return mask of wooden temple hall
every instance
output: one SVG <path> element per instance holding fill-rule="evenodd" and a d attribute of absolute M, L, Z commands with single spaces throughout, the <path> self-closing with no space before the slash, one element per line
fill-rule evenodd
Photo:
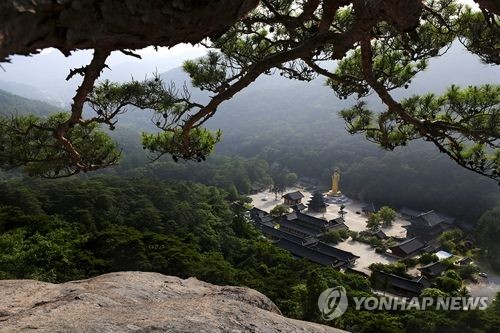
<path fill-rule="evenodd" d="M 344 222 L 344 220 L 339 218 L 334 220 L 328 221 L 309 215 L 299 212 L 294 212 L 280 217 L 277 220 L 280 230 L 290 233 L 303 238 L 312 236 L 314 237 L 318 237 L 328 231 L 333 230 L 348 229 Z"/>
<path fill-rule="evenodd" d="M 318 239 L 326 232 L 332 230 L 348 229 L 342 218 L 339 218 L 329 221 L 314 217 L 297 211 L 273 219 L 268 213 L 254 207 L 250 212 L 250 216 L 257 228 L 268 238 L 274 241 L 277 245 L 298 257 L 304 258 L 320 264 L 337 268 L 353 266 L 359 257 L 351 253 L 322 242 Z"/>
<path fill-rule="evenodd" d="M 284 204 L 290 206 L 290 207 L 296 205 L 301 204 L 304 197 L 304 195 L 299 191 L 294 191 L 296 192 L 291 192 L 284 195 L 282 197 L 284 200 Z"/>
<path fill-rule="evenodd" d="M 430 241 L 436 238 L 451 227 L 455 220 L 442 215 L 434 211 L 427 212 L 421 213 L 415 216 L 410 216 L 408 219 L 410 225 L 404 227 L 407 229 L 407 237 L 415 237 L 419 239 L 424 242 Z"/>

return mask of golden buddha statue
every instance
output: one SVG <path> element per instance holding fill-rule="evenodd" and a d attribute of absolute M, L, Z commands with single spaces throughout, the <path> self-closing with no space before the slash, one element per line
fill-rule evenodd
<path fill-rule="evenodd" d="M 340 174 L 340 170 L 337 168 L 336 168 L 332 176 L 332 186 L 331 190 L 327 193 L 328 196 L 333 197 L 338 197 L 342 196 L 342 194 L 339 188 Z"/>

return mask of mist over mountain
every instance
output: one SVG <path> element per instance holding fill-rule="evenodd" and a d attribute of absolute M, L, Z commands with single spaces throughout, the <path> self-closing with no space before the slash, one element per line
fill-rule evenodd
<path fill-rule="evenodd" d="M 0 88 L 24 97 L 46 101 L 52 99 L 58 105 L 69 105 L 76 89 L 81 81 L 81 77 L 76 76 L 69 81 L 65 81 L 71 69 L 87 65 L 91 61 L 92 51 L 83 51 L 73 52 L 70 57 L 66 57 L 58 51 L 50 50 L 30 57 L 16 56 L 12 57 L 11 63 L 4 63 L 0 72 Z M 141 80 L 146 76 L 151 77 L 153 72 L 157 71 L 162 72 L 181 65 L 183 61 L 192 57 L 202 56 L 205 52 L 203 48 L 190 48 L 180 45 L 168 50 L 162 50 L 158 52 L 146 49 L 139 52 L 143 59 L 139 59 L 114 51 L 107 62 L 108 68 L 104 70 L 101 76 L 101 80 L 107 79 L 120 82 L 129 80 L 133 77 Z M 25 89 L 21 89 L 20 85 L 30 86 Z"/>
<path fill-rule="evenodd" d="M 421 141 L 412 142 L 409 146 L 391 151 L 383 151 L 360 135 L 353 136 L 348 134 L 337 112 L 354 104 L 355 99 L 339 100 L 321 78 L 308 82 L 288 80 L 278 75 L 260 77 L 246 89 L 221 105 L 216 115 L 207 122 L 207 127 L 223 130 L 223 141 L 216 147 L 217 153 L 264 159 L 271 164 L 276 162 L 301 176 L 313 177 L 328 185 L 333 167 L 340 167 L 344 173 L 342 184 L 345 192 L 360 199 L 399 206 L 410 205 L 419 209 L 443 209 L 457 216 L 468 216 L 474 218 L 484 210 L 494 206 L 500 201 L 500 192 L 495 182 L 461 168 L 446 156 L 441 154 L 433 144 Z M 466 53 L 459 45 L 455 44 L 446 55 L 430 62 L 428 70 L 417 75 L 409 89 L 401 89 L 393 94 L 399 99 L 415 94 L 442 93 L 453 84 L 461 86 L 500 83 L 500 70 L 481 63 L 478 58 Z M 179 86 L 184 82 L 189 82 L 187 75 L 180 69 L 175 69 L 161 75 L 166 80 L 172 80 Z M 374 110 L 381 110 L 384 106 L 377 97 L 372 95 L 365 99 Z M 207 95 L 194 89 L 192 98 L 197 101 L 205 101 Z"/>
<path fill-rule="evenodd" d="M 324 77 L 320 77 L 310 82 L 305 82 L 286 79 L 276 74 L 269 76 L 262 76 L 245 89 L 237 94 L 230 100 L 223 103 L 216 115 L 208 122 L 211 126 L 230 129 L 236 123 L 246 124 L 248 119 L 252 119 L 257 115 L 265 122 L 268 117 L 283 115 L 284 119 L 292 119 L 292 115 L 298 116 L 294 113 L 311 112 L 316 109 L 329 109 L 334 113 L 353 104 L 355 99 L 340 100 L 334 95 L 333 90 L 326 86 Z M 395 98 L 399 99 L 418 94 L 433 93 L 438 94 L 442 93 L 453 84 L 460 86 L 475 85 L 500 82 L 500 69 L 480 62 L 479 58 L 469 53 L 460 44 L 455 43 L 444 56 L 430 60 L 427 70 L 417 75 L 408 89 L 400 89 L 393 92 Z M 160 74 L 166 82 L 173 81 L 179 88 L 185 83 L 191 89 L 193 101 L 206 102 L 208 94 L 192 88 L 187 74 L 180 67 Z M 365 99 L 374 109 L 380 109 L 384 107 L 377 96 L 372 95 Z"/>
<path fill-rule="evenodd" d="M 321 77 L 309 83 L 291 80 L 275 75 L 260 77 L 248 87 L 230 100 L 223 103 L 216 115 L 206 123 L 209 128 L 223 130 L 223 141 L 216 146 L 216 155 L 233 155 L 264 160 L 271 164 L 275 163 L 299 175 L 317 179 L 326 186 L 333 168 L 340 167 L 343 173 L 342 184 L 344 192 L 359 199 L 391 204 L 395 206 L 410 205 L 418 209 L 440 208 L 452 214 L 466 216 L 474 219 L 484 211 L 500 203 L 500 192 L 495 182 L 463 169 L 445 156 L 440 154 L 435 146 L 429 143 L 418 141 L 392 152 L 383 151 L 360 135 L 353 136 L 348 134 L 337 112 L 354 104 L 355 99 L 339 100 Z M 430 62 L 428 70 L 417 75 L 409 89 L 402 89 L 393 93 L 398 99 L 415 94 L 430 93 L 440 94 L 452 84 L 464 86 L 478 84 L 500 82 L 500 70 L 483 64 L 475 57 L 467 53 L 458 45 L 454 45 L 446 55 Z M 140 133 L 144 131 L 156 131 L 149 111 L 130 108 L 130 112 L 119 116 L 118 129 L 110 133 L 118 142 L 124 154 L 120 172 L 135 168 L 153 168 L 152 174 L 163 168 L 175 169 L 168 156 L 161 159 L 154 167 L 147 163 L 147 158 L 140 142 Z M 161 74 L 165 82 L 174 82 L 179 89 L 184 83 L 190 88 L 193 100 L 202 103 L 208 101 L 209 94 L 191 87 L 189 77 L 181 68 L 177 67 Z M 42 58 L 46 63 L 37 65 L 37 57 L 30 65 L 58 69 L 46 78 L 59 83 L 70 97 L 70 91 L 64 78 L 67 67 L 50 64 L 56 57 L 51 53 Z M 129 73 L 129 61 L 119 64 L 115 63 L 107 74 L 124 80 Z M 382 110 L 383 104 L 373 95 L 365 99 L 374 110 Z M 38 74 L 34 79 L 26 80 L 36 90 L 38 86 L 42 87 L 43 75 Z M 73 67 L 85 62 L 85 54 L 78 53 L 75 59 L 71 59 Z M 54 92 L 58 89 L 56 85 L 46 88 Z"/>
<path fill-rule="evenodd" d="M 40 116 L 45 116 L 55 112 L 60 111 L 57 107 L 51 104 L 40 101 L 35 100 L 22 97 L 8 92 L 0 89 L 0 115 L 4 116 L 21 115 L 32 114 Z"/>
<path fill-rule="evenodd" d="M 56 98 L 52 95 L 48 93 L 43 91 L 36 87 L 28 84 L 10 81 L 6 81 L 0 80 L 0 89 L 7 92 L 23 97 L 34 100 L 37 100 L 52 104 L 61 107 L 65 105 L 65 102 Z"/>

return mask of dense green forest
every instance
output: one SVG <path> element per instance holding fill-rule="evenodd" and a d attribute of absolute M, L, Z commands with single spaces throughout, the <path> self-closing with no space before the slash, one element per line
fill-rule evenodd
<path fill-rule="evenodd" d="M 4 279 L 33 278 L 53 282 L 79 279 L 108 272 L 130 270 L 153 271 L 183 277 L 193 276 L 212 283 L 246 286 L 259 290 L 272 299 L 287 316 L 321 322 L 316 304 L 318 295 L 328 286 L 345 285 L 350 297 L 371 295 L 369 281 L 361 276 L 341 273 L 332 269 L 294 258 L 262 237 L 244 217 L 240 203 L 228 201 L 228 192 L 216 188 L 188 182 L 160 182 L 143 178 L 122 178 L 109 176 L 82 180 L 43 181 L 39 180 L 14 180 L 1 182 L 0 188 L 0 277 Z M 500 327 L 500 310 L 498 301 L 486 311 L 448 312 L 428 311 L 384 312 L 355 311 L 351 308 L 341 318 L 327 324 L 357 332 L 461 332 L 465 331 L 484 332 L 497 332 Z"/>
<path fill-rule="evenodd" d="M 10 0 L 0 20 L 0 61 L 17 63 L 0 81 L 0 280 L 31 279 L 56 283 L 84 279 L 118 271 L 142 271 L 202 280 L 213 284 L 250 287 L 268 296 L 287 317 L 314 322 L 357 333 L 500 333 L 500 292 L 492 296 L 500 270 L 500 168 L 499 131 L 500 59 L 498 55 L 500 0 L 358 1 L 146 1 L 25 1 Z M 173 54 L 176 45 L 202 57 L 173 64 L 160 63 L 151 74 L 141 54 L 166 47 Z M 346 288 L 349 309 L 339 317 L 326 321 L 321 305 L 326 290 L 339 286 Z M 360 297 L 379 298 L 386 306 L 367 308 L 358 302 Z M 479 310 L 468 302 L 478 300 L 483 291 L 490 296 L 487 309 Z M 404 215 L 408 225 L 396 218 L 398 209 L 404 207 L 429 213 Z M 447 311 L 425 306 L 429 297 L 437 303 L 452 301 Z M 41 61 L 20 60 L 18 56 L 39 54 Z M 384 310 L 393 300 L 407 310 Z M 300 184 L 302 193 L 280 196 Z M 70 60 L 54 62 L 54 50 Z M 142 59 L 140 67 L 126 60 L 131 57 Z M 323 304 L 336 305 L 334 292 Z M 320 192 L 332 188 L 325 200 Z M 308 200 L 307 216 L 300 213 Z M 250 195 L 258 193 L 254 208 Z M 396 295 L 417 295 L 411 300 Z"/>

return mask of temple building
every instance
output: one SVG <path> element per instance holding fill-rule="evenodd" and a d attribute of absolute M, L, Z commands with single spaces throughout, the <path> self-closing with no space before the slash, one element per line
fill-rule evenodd
<path fill-rule="evenodd" d="M 409 297 L 419 296 L 422 291 L 426 288 L 430 287 L 430 282 L 425 279 L 426 278 L 421 277 L 411 280 L 401 276 L 393 274 L 385 273 L 385 272 L 376 270 L 372 273 L 371 277 L 372 285 L 378 290 L 382 290 L 390 292 L 394 294 L 402 296 Z"/>
<path fill-rule="evenodd" d="M 325 201 L 325 198 L 323 194 L 318 191 L 316 191 L 313 195 L 309 201 L 308 206 L 308 211 L 321 213 L 325 213 L 327 209 L 328 205 Z"/>
<path fill-rule="evenodd" d="M 277 243 L 277 245 L 286 250 L 290 252 L 297 257 L 304 258 L 316 263 L 334 268 L 339 268 L 353 265 L 355 261 L 358 257 L 349 252 L 347 252 L 337 249 L 335 249 L 341 252 L 337 252 L 334 250 L 326 250 L 320 251 L 314 247 L 310 247 L 295 243 L 291 241 L 284 238 Z M 347 258 L 352 261 L 348 262 L 342 259 Z M 326 245 L 333 249 L 335 248 Z"/>
<path fill-rule="evenodd" d="M 349 230 L 349 228 L 345 223 L 345 222 L 344 218 L 340 217 L 336 217 L 338 218 L 332 219 L 330 220 L 328 226 L 328 231 L 339 230 Z"/>
<path fill-rule="evenodd" d="M 448 269 L 447 265 L 439 261 L 438 262 L 434 262 L 426 265 L 419 268 L 417 268 L 421 273 L 421 275 L 429 279 L 431 279 L 435 278 L 439 276 Z"/>
<path fill-rule="evenodd" d="M 362 231 L 358 234 L 362 235 L 360 236 L 375 237 L 381 240 L 387 239 L 388 237 L 385 232 L 380 229 L 376 230 L 366 230 Z"/>
<path fill-rule="evenodd" d="M 284 204 L 290 206 L 298 205 L 302 203 L 302 198 L 304 198 L 304 195 L 299 191 L 294 191 L 296 192 L 291 192 L 284 195 L 282 197 L 284 200 Z"/>
<path fill-rule="evenodd" d="M 254 207 L 249 211 L 249 215 L 250 219 L 259 224 L 271 222 L 274 218 L 268 213 L 258 208 Z"/>
<path fill-rule="evenodd" d="M 407 229 L 407 237 L 416 237 L 424 242 L 428 242 L 437 237 L 449 228 L 450 224 L 446 223 L 446 219 L 441 216 L 433 211 L 428 211 L 430 212 L 423 213 L 409 220 L 411 224 L 403 227 Z"/>
<path fill-rule="evenodd" d="M 425 212 L 420 211 L 405 207 L 403 207 L 399 210 L 399 214 L 405 219 L 409 219 L 408 220 L 415 218 Z"/>
<path fill-rule="evenodd" d="M 352 266 L 355 264 L 356 260 L 360 258 L 360 257 L 350 252 L 342 250 L 322 242 L 317 243 L 310 246 L 310 247 L 315 250 L 323 254 L 336 258 L 336 259 L 345 263 L 343 266 Z"/>
<path fill-rule="evenodd" d="M 302 203 L 299 204 L 295 205 L 294 205 L 290 207 L 294 212 L 302 212 L 306 210 L 307 208 L 307 206 Z"/>
<path fill-rule="evenodd" d="M 391 247 L 390 248 L 392 254 L 394 255 L 402 258 L 406 258 L 414 256 L 418 254 L 424 250 L 425 246 L 423 243 L 416 238 L 412 238 L 404 241 Z"/>
<path fill-rule="evenodd" d="M 338 227 L 336 222 L 335 224 L 313 216 L 298 212 L 295 212 L 282 216 L 278 222 L 280 229 L 298 236 L 302 237 L 306 237 L 310 236 L 319 237 L 325 232 L 333 228 Z"/>
<path fill-rule="evenodd" d="M 249 212 L 249 216 L 257 228 L 261 231 L 264 236 L 278 246 L 290 252 L 297 257 L 304 258 L 319 264 L 334 268 L 348 268 L 354 266 L 359 256 L 347 251 L 342 250 L 320 241 L 319 237 L 329 230 L 349 230 L 344 219 L 340 217 L 333 219 L 329 221 L 299 212 L 298 211 L 275 218 L 268 213 L 258 208 L 252 208 Z M 301 199 L 295 193 L 288 199 Z"/>
<path fill-rule="evenodd" d="M 256 226 L 268 239 L 278 241 L 282 239 L 285 239 L 298 244 L 302 245 L 307 244 L 313 242 L 317 242 L 318 240 L 314 238 L 308 238 L 310 237 L 305 238 L 301 237 L 288 233 L 273 225 L 267 224 L 261 224 Z"/>

